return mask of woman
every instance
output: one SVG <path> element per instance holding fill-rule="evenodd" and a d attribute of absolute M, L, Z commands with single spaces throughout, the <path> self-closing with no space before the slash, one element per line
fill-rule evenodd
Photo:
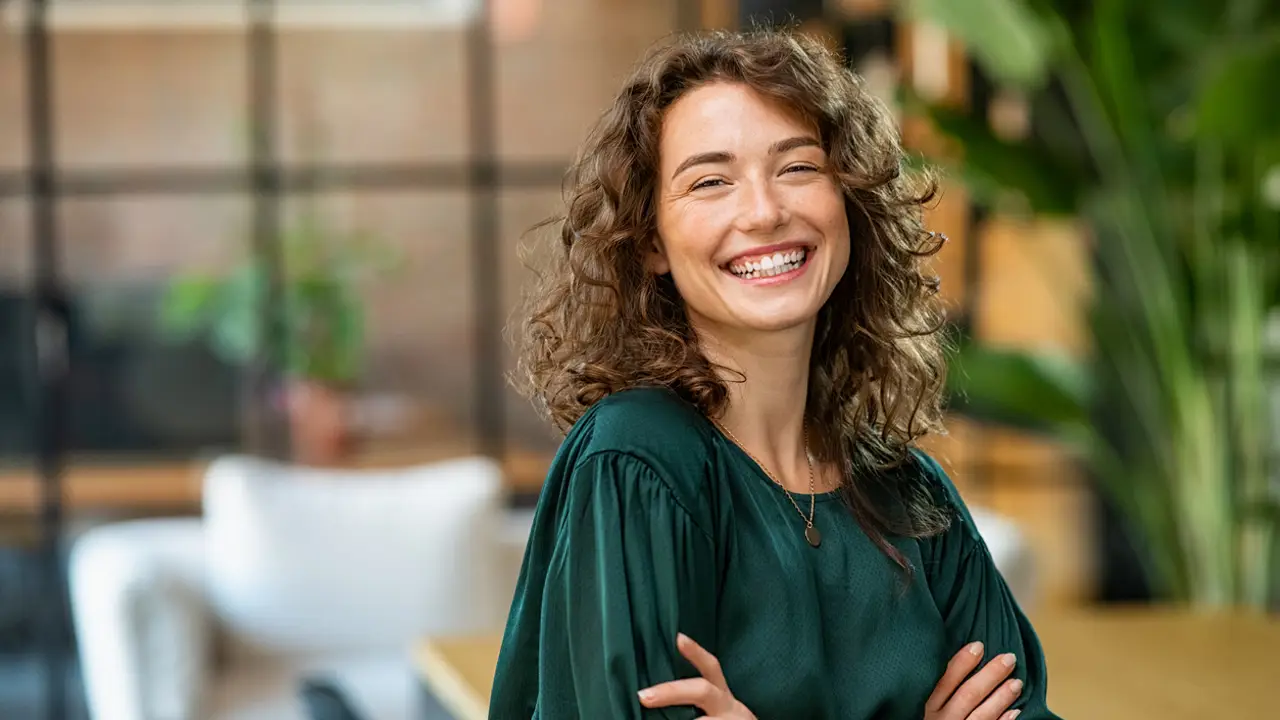
<path fill-rule="evenodd" d="M 939 466 L 913 446 L 927 432 L 940 430 L 943 370 L 937 281 L 921 270 L 941 240 L 922 229 L 921 208 L 934 192 L 901 174 L 903 156 L 889 114 L 831 54 L 810 40 L 777 31 L 685 37 L 654 51 L 639 65 L 590 136 L 570 175 L 560 247 L 525 326 L 522 368 L 531 394 L 567 435 L 544 486 L 505 635 L 491 702 L 492 719 L 518 718 L 902 718 L 1054 718 L 1045 706 L 1046 672 L 1036 636 L 997 571 L 956 491 Z"/>

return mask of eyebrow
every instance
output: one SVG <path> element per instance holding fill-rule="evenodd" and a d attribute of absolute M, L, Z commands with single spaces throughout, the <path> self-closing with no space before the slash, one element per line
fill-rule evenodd
<path fill-rule="evenodd" d="M 673 172 L 672 177 L 676 177 L 690 168 L 702 164 L 730 163 L 735 157 L 732 153 L 721 151 L 713 151 L 711 152 L 700 153 L 687 157 Z M 801 147 L 821 147 L 820 143 L 814 138 L 809 136 L 796 136 L 775 142 L 768 151 L 772 155 L 782 154 Z"/>

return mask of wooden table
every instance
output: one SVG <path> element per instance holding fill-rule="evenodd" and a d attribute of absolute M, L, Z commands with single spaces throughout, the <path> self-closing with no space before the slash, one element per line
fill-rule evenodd
<path fill-rule="evenodd" d="M 73 513 L 97 511 L 137 511 L 144 512 L 199 511 L 206 462 L 199 460 L 140 461 L 132 462 L 69 462 L 62 475 L 64 508 Z M 423 443 L 417 445 L 387 448 L 377 447 L 359 452 L 346 466 L 358 469 L 405 467 L 467 455 L 476 451 L 471 444 Z M 31 468 L 0 467 L 0 515 L 36 515 L 40 509 L 41 483 Z M 503 459 L 504 485 L 511 492 L 536 493 L 544 479 L 551 460 L 551 454 L 517 449 L 507 453 Z"/>
<path fill-rule="evenodd" d="M 1034 621 L 1046 652 L 1050 679 L 1049 706 L 1067 720 L 1202 720 L 1231 717 L 1253 718 L 1276 717 L 1279 704 L 1273 694 L 1280 686 L 1280 619 L 1240 614 L 1197 615 L 1182 610 L 1134 609 L 1130 610 L 1085 610 L 1047 614 Z M 426 639 L 419 642 L 413 655 L 421 681 L 458 720 L 484 720 L 501 637 L 489 636 Z"/>

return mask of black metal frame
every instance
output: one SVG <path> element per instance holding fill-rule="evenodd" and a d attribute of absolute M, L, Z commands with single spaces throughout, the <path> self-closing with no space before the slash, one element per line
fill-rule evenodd
<path fill-rule="evenodd" d="M 68 304 L 58 262 L 59 228 L 56 209 L 61 198 L 84 196 L 253 193 L 252 253 L 270 268 L 273 276 L 262 330 L 267 343 L 277 342 L 285 319 L 280 311 L 280 201 L 287 195 L 334 188 L 405 189 L 465 188 L 469 191 L 473 299 L 477 323 L 475 408 L 476 430 L 484 453 L 500 458 L 505 448 L 505 416 L 501 345 L 502 301 L 497 269 L 500 261 L 499 191 L 516 187 L 559 188 L 566 163 L 503 163 L 497 156 L 493 57 L 487 0 L 478 0 L 481 20 L 471 25 L 467 46 L 468 77 L 467 110 L 471 133 L 470 159 L 455 163 L 308 165 L 284 166 L 278 159 L 276 129 L 277 28 L 275 22 L 276 0 L 244 0 L 248 13 L 249 112 L 253 139 L 248 167 L 135 169 L 67 171 L 58 168 L 53 132 L 53 70 L 47 19 L 50 0 L 26 0 L 29 9 L 24 30 L 28 119 L 29 164 L 25 171 L 0 172 L 0 197 L 28 197 L 30 206 L 34 280 L 30 295 L 32 326 L 30 361 L 37 389 L 34 465 L 40 481 L 41 558 L 43 586 L 40 627 L 41 651 L 46 666 L 46 716 L 59 720 L 66 716 L 66 678 L 67 601 L 60 541 L 63 530 L 62 480 L 65 458 Z M 258 362 L 246 386 L 256 425 L 248 435 L 263 440 L 265 452 L 282 453 L 288 446 L 287 430 L 269 416 L 264 391 L 275 381 L 269 367 Z M 699 25 L 699 0 L 676 0 L 674 24 L 679 31 Z"/>
<path fill-rule="evenodd" d="M 39 627 L 46 664 L 46 714 L 56 719 L 66 716 L 65 665 L 62 649 L 65 636 L 66 596 L 61 568 L 60 537 L 63 523 L 62 492 L 62 465 L 67 409 L 65 399 L 68 364 L 66 328 L 67 308 L 57 264 L 58 229 L 57 225 L 51 92 L 51 60 L 45 22 L 46 0 L 28 0 L 31 10 L 25 32 L 27 62 L 29 169 L 30 174 L 34 279 L 31 300 L 32 331 L 30 368 L 37 374 L 34 465 L 41 480 L 41 557 L 43 569 Z"/>

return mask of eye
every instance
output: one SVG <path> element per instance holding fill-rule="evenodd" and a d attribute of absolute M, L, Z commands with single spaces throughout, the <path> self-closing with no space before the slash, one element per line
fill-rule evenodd
<path fill-rule="evenodd" d="M 694 184 L 691 189 L 694 190 L 710 187 L 714 187 L 724 185 L 725 181 L 720 178 L 707 178 Z"/>
<path fill-rule="evenodd" d="M 798 172 L 817 172 L 820 170 L 816 166 L 809 164 L 798 164 L 789 166 L 784 170 L 784 174 Z"/>

